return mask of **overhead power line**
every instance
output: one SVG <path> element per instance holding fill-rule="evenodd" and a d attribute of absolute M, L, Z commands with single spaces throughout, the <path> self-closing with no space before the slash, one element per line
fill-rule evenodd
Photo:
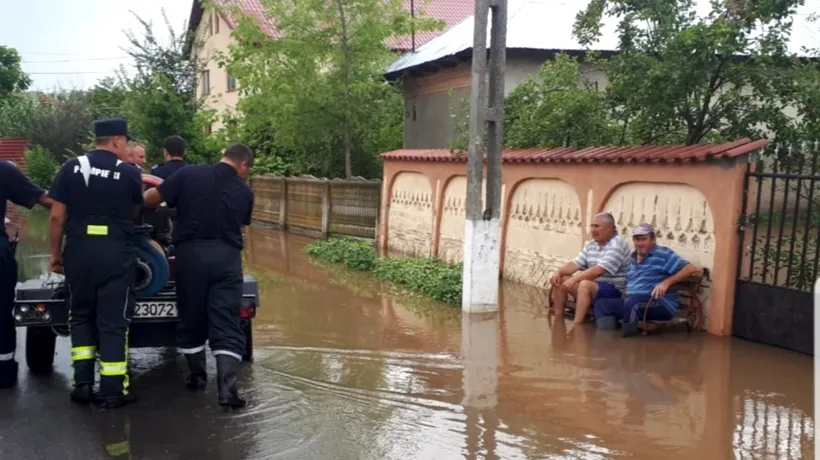
<path fill-rule="evenodd" d="M 26 74 L 31 75 L 69 75 L 92 74 L 102 74 L 113 73 L 119 69 L 113 69 L 115 70 L 101 71 L 90 71 L 68 72 L 70 71 L 62 72 L 26 72 Z"/>
<path fill-rule="evenodd" d="M 69 59 L 53 60 L 47 60 L 35 61 L 23 60 L 22 63 L 30 64 L 39 63 L 65 63 L 76 62 L 97 61 L 116 60 L 127 59 L 131 56 L 119 56 L 117 57 L 110 57 L 88 58 Z"/>
<path fill-rule="evenodd" d="M 82 56 L 85 54 L 81 53 L 62 53 L 40 52 L 26 52 L 18 50 L 17 52 L 20 54 L 25 55 L 31 55 L 54 56 Z"/>

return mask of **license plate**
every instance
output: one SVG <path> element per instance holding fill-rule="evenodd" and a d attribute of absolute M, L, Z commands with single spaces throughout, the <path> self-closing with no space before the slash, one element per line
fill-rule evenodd
<path fill-rule="evenodd" d="M 137 302 L 134 315 L 135 318 L 174 318 L 178 317 L 177 307 L 176 302 L 169 302 Z"/>

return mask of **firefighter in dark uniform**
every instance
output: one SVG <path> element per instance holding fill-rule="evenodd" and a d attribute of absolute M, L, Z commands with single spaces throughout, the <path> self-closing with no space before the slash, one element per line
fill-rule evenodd
<path fill-rule="evenodd" d="M 37 203 L 50 209 L 52 202 L 45 191 L 35 185 L 20 171 L 16 165 L 8 161 L 0 161 L 0 215 L 4 216 L 4 225 L 0 226 L 0 389 L 12 388 L 16 383 L 18 371 L 18 365 L 15 360 L 16 340 L 16 330 L 12 311 L 14 302 L 18 271 L 13 244 L 6 231 L 5 224 L 5 217 L 7 201 L 11 201 L 16 204 L 30 209 Z"/>
<path fill-rule="evenodd" d="M 142 205 L 142 186 L 140 171 L 127 163 L 127 122 L 121 118 L 95 121 L 96 150 L 64 162 L 49 193 L 53 200 L 49 235 L 51 243 L 50 270 L 59 273 L 64 270 L 69 293 L 70 331 L 72 345 L 71 354 L 74 371 L 72 400 L 79 403 L 92 403 L 96 354 L 100 359 L 100 403 L 107 408 L 119 407 L 136 400 L 130 391 L 127 366 L 128 350 L 127 334 L 135 303 L 133 288 L 136 278 L 136 253 L 134 219 Z M 62 248 L 63 234 L 67 243 Z"/>
<path fill-rule="evenodd" d="M 173 135 L 165 138 L 163 144 L 163 153 L 166 163 L 154 166 L 151 170 L 151 174 L 159 177 L 163 179 L 167 179 L 175 172 L 187 165 L 184 158 L 187 148 L 187 143 L 185 139 L 179 136 Z"/>
<path fill-rule="evenodd" d="M 253 162 L 253 153 L 247 146 L 236 144 L 226 149 L 220 162 L 215 165 L 192 165 L 179 170 L 158 186 L 145 192 L 145 207 L 155 207 L 164 201 L 177 209 L 177 223 L 173 233 L 176 255 L 176 280 L 180 318 L 177 334 L 179 350 L 186 358 L 190 372 L 186 379 L 186 386 L 193 391 L 204 390 L 207 379 L 205 363 L 205 344 L 207 340 L 217 363 L 218 403 L 223 406 L 244 407 L 245 401 L 238 396 L 236 370 L 246 349 L 240 323 L 240 310 L 243 282 L 241 252 L 243 245 L 241 226 L 250 224 L 253 201 L 253 193 L 245 181 Z"/>

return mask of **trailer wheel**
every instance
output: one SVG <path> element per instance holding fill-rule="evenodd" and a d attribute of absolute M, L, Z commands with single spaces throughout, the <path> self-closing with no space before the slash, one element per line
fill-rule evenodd
<path fill-rule="evenodd" d="M 53 368 L 56 340 L 56 336 L 50 327 L 29 327 L 26 331 L 26 349 L 25 353 L 27 366 L 32 373 L 40 375 L 50 373 Z"/>
<path fill-rule="evenodd" d="M 137 267 L 137 280 L 134 290 L 137 299 L 147 298 L 156 295 L 166 284 L 169 278 L 170 269 L 166 254 L 158 243 L 145 237 L 140 237 L 137 242 L 137 254 L 138 258 Z"/>
<path fill-rule="evenodd" d="M 252 322 L 250 319 L 242 320 L 242 327 L 243 333 L 245 337 L 245 352 L 243 358 L 243 362 L 253 362 L 253 341 Z"/>

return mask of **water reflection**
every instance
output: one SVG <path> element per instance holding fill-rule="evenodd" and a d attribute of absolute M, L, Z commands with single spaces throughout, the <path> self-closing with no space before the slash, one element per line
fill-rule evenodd
<path fill-rule="evenodd" d="M 362 353 L 382 377 L 375 386 L 356 385 L 356 390 L 395 391 L 397 378 L 413 397 L 447 403 L 437 410 L 451 412 L 432 419 L 443 427 L 433 443 L 440 458 L 671 458 L 800 458 L 813 455 L 812 359 L 784 351 L 732 339 L 673 333 L 631 341 L 587 328 L 568 330 L 564 321 L 550 322 L 541 306 L 547 304 L 545 291 L 508 282 L 503 285 L 500 312 L 491 318 L 461 317 L 460 310 L 416 297 L 379 297 L 385 287 L 370 277 L 331 266 L 311 265 L 299 250 L 309 240 L 256 227 L 248 232 L 252 246 L 248 256 L 249 267 L 261 273 L 277 273 L 277 294 L 281 305 L 299 305 L 298 310 L 276 307 L 270 320 L 282 334 L 274 334 L 270 346 L 304 344 L 323 356 L 327 382 L 343 372 L 361 372 Z M 765 407 L 778 408 L 768 414 L 769 420 L 794 420 L 791 436 L 770 422 L 756 422 L 756 430 L 778 438 L 767 442 L 748 429 L 744 409 L 753 394 Z M 387 393 L 376 397 L 380 405 L 393 398 Z M 402 423 L 394 415 L 387 420 L 394 425 Z M 770 375 L 781 375 L 782 379 L 772 383 Z M 409 457 L 427 458 L 417 452 Z"/>
<path fill-rule="evenodd" d="M 255 326 L 256 363 L 243 367 L 241 377 L 251 407 L 240 414 L 222 413 L 214 405 L 213 387 L 203 398 L 179 390 L 184 368 L 173 350 L 135 352 L 135 384 L 143 396 L 141 403 L 109 418 L 60 411 L 60 430 L 78 430 L 101 447 L 127 437 L 132 458 L 267 459 L 271 458 L 410 459 L 634 458 L 639 459 L 809 458 L 813 456 L 812 358 L 733 339 L 671 333 L 629 341 L 589 328 L 568 329 L 563 321 L 550 321 L 545 314 L 546 295 L 542 290 L 504 282 L 498 314 L 462 315 L 460 309 L 396 290 L 365 275 L 310 261 L 300 250 L 310 240 L 262 228 L 249 228 L 247 234 L 246 267 L 259 278 L 262 303 Z M 29 274 L 38 275 L 37 255 L 46 252 L 36 236 L 27 236 L 18 255 Z M 9 440 L 9 429 L 20 434 L 27 412 L 17 406 L 12 415 L 18 424 L 2 423 L 0 435 Z M 24 391 L 47 395 L 29 399 L 21 406 L 46 405 L 51 389 L 26 382 Z M 68 384 L 62 363 L 54 380 L 61 399 Z M 12 444 L 10 451 L 17 458 L 30 458 Z"/>

